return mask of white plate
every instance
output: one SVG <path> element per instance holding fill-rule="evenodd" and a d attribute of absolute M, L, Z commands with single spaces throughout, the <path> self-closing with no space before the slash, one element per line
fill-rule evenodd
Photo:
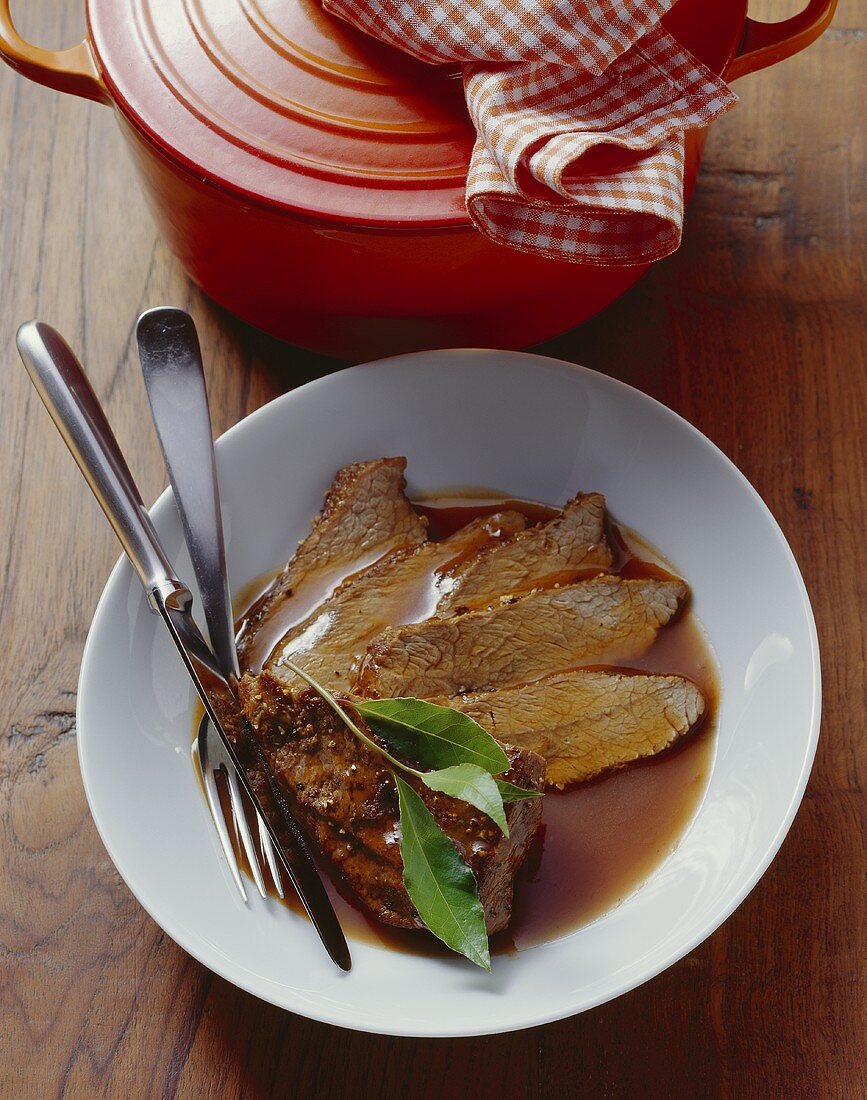
<path fill-rule="evenodd" d="M 779 848 L 800 802 L 817 744 L 820 708 L 820 675 L 816 630 L 803 582 L 785 538 L 759 497 L 728 459 L 688 423 L 642 393 L 589 370 L 526 354 L 485 351 L 444 351 L 405 356 L 341 371 L 276 399 L 225 434 L 217 446 L 233 590 L 281 563 L 304 535 L 335 470 L 349 462 L 390 454 L 407 454 L 410 492 L 465 485 L 499 488 L 511 495 L 560 504 L 580 488 L 604 491 L 613 512 L 665 552 L 693 585 L 695 610 L 715 646 L 723 680 L 718 746 L 708 788 L 696 817 L 673 855 L 622 905 L 560 941 L 496 959 L 490 975 L 461 960 L 419 957 L 353 941 L 353 970 L 345 976 L 330 963 L 305 920 L 270 900 L 243 905 L 231 883 L 190 762 L 193 691 L 159 620 L 149 613 L 138 582 L 124 560 L 115 568 L 98 606 L 83 658 L 79 690 L 78 737 L 81 768 L 93 817 L 114 864 L 140 902 L 173 939 L 212 970 L 259 997 L 315 1019 L 365 1031 L 422 1036 L 474 1035 L 523 1028 L 564 1017 L 607 1001 L 658 974 L 705 939 L 747 895 Z M 183 577 L 192 576 L 169 492 L 152 509 L 157 528 Z"/>

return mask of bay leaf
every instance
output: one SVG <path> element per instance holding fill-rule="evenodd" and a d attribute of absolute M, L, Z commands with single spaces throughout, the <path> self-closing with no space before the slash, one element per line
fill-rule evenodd
<path fill-rule="evenodd" d="M 440 769 L 463 764 L 474 764 L 493 775 L 504 772 L 509 766 L 508 758 L 498 742 L 470 717 L 450 708 L 413 698 L 384 699 L 353 703 L 354 707 L 372 730 L 398 752 L 424 767 Z"/>
<path fill-rule="evenodd" d="M 466 802 L 480 810 L 494 821 L 507 838 L 509 831 L 502 799 L 497 783 L 488 772 L 474 764 L 462 764 L 435 771 L 431 771 L 423 774 L 422 781 L 429 789 L 443 793 Z"/>
<path fill-rule="evenodd" d="M 495 782 L 504 803 L 519 801 L 531 798 L 539 798 L 543 797 L 544 792 L 539 790 L 523 788 L 506 781 L 497 779 Z"/>
<path fill-rule="evenodd" d="M 474 875 L 451 839 L 442 832 L 421 798 L 405 781 L 395 774 L 399 800 L 401 836 L 400 848 L 404 866 L 403 881 L 410 898 L 427 928 L 451 949 L 460 953 L 478 966 L 489 970 L 491 966 L 484 911 L 480 901 Z"/>

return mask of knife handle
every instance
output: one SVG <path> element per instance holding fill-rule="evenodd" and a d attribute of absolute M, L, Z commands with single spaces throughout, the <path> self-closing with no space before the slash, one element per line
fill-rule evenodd
<path fill-rule="evenodd" d="M 47 323 L 29 320 L 18 329 L 16 343 L 23 362 L 38 393 L 119 539 L 146 590 L 151 607 L 155 612 L 154 593 L 186 593 L 186 588 L 177 577 L 163 550 L 135 483 L 100 404 L 78 360 L 62 336 Z"/>
<path fill-rule="evenodd" d="M 176 501 L 197 582 L 212 650 L 225 677 L 239 676 L 231 598 L 227 578 L 223 527 L 207 392 L 199 342 L 194 322 L 187 312 L 173 307 L 157 307 L 144 312 L 137 321 L 136 334 L 141 367 L 152 415 Z"/>

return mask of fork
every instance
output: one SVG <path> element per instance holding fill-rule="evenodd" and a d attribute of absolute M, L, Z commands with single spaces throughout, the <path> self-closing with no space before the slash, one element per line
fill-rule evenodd
<path fill-rule="evenodd" d="M 191 316 L 178 308 L 158 307 L 141 314 L 136 330 L 140 362 L 152 414 L 198 584 L 213 653 L 223 674 L 231 681 L 238 680 L 239 671 L 230 595 L 228 586 L 222 520 L 208 400 L 198 337 Z M 252 837 L 248 816 L 254 813 L 241 793 L 234 767 L 225 755 L 206 714 L 199 725 L 192 751 L 202 775 L 207 802 L 230 873 L 245 903 L 247 896 L 222 808 L 217 781 L 221 773 L 227 786 L 231 823 L 245 855 L 260 897 L 266 897 L 266 873 L 280 898 L 285 894 L 275 851 L 262 818 L 255 813 L 259 847 Z"/>

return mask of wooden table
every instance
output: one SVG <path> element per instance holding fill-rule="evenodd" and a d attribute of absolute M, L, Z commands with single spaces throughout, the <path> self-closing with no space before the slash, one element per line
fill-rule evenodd
<path fill-rule="evenodd" d="M 81 353 L 149 500 L 163 488 L 164 474 L 132 346 L 132 325 L 141 308 L 168 301 L 190 308 L 200 325 L 218 432 L 284 390 L 333 368 L 333 362 L 258 338 L 196 292 L 155 234 L 108 111 L 34 87 L 4 69 L 0 74 L 0 329 L 6 366 L 0 378 L 3 651 L 0 660 L 0 943 L 3 952 L 0 1094 L 11 1097 L 374 1097 L 663 1097 L 852 1098 L 864 1096 L 864 753 L 867 502 L 867 377 L 864 352 L 865 217 L 863 98 L 865 5 L 849 3 L 823 40 L 800 57 L 741 83 L 742 105 L 714 127 L 683 247 L 602 316 L 541 349 L 619 377 L 662 400 L 692 421 L 734 460 L 766 500 L 792 544 L 813 600 L 823 651 L 825 701 L 821 744 L 803 806 L 777 860 L 742 906 L 710 939 L 655 981 L 583 1016 L 512 1036 L 460 1041 L 386 1039 L 330 1029 L 260 1003 L 207 971 L 172 943 L 136 903 L 106 856 L 88 812 L 76 761 L 74 712 L 78 667 L 88 623 L 118 547 L 24 376 L 11 342 L 17 322 L 36 315 L 58 325 Z M 19 2 L 24 29 L 45 46 L 69 43 L 80 28 L 79 0 Z M 779 18 L 792 4 L 763 9 Z"/>

